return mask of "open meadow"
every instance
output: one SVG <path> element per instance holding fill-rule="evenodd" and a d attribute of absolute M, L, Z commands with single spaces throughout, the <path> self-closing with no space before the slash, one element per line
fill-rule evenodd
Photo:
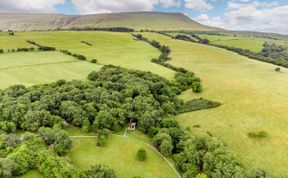
<path fill-rule="evenodd" d="M 68 156 L 72 162 L 78 169 L 83 170 L 88 169 L 92 165 L 99 163 L 108 165 L 116 171 L 118 177 L 123 178 L 137 176 L 151 178 L 155 177 L 160 178 L 177 178 L 177 175 L 167 162 L 163 159 L 147 145 L 148 143 L 140 139 L 129 136 L 115 135 L 111 135 L 107 144 L 104 148 L 96 147 L 96 138 L 72 138 L 73 144 L 71 151 Z M 137 149 L 144 148 L 147 153 L 147 159 L 145 162 L 141 162 L 137 161 L 136 157 Z"/>
<path fill-rule="evenodd" d="M 27 86 L 31 86 L 37 84 L 41 84 L 50 83 L 62 79 L 70 80 L 74 79 L 85 80 L 90 72 L 94 70 L 98 70 L 101 66 L 96 64 L 93 64 L 89 62 L 77 60 L 72 57 L 63 54 L 59 52 L 17 52 L 13 53 L 0 54 L 0 88 L 4 89 L 12 85 L 21 84 Z"/>
<path fill-rule="evenodd" d="M 202 38 L 205 38 L 209 40 L 211 44 L 221 45 L 238 48 L 247 49 L 252 51 L 253 52 L 259 52 L 262 50 L 263 46 L 264 43 L 267 42 L 270 44 L 275 44 L 284 46 L 288 47 L 288 41 L 286 40 L 278 40 L 265 38 L 255 37 L 250 37 L 238 35 L 229 35 L 225 36 L 213 35 L 198 35 Z"/>
<path fill-rule="evenodd" d="M 0 49 L 6 50 L 26 47 L 28 48 L 33 46 L 25 41 L 29 40 L 44 45 L 54 47 L 58 50 L 68 50 L 74 53 L 86 56 L 88 60 L 97 59 L 99 65 L 111 64 L 129 68 L 153 72 L 171 79 L 174 77 L 174 72 L 166 68 L 150 62 L 152 58 L 156 58 L 161 54 L 155 49 L 147 44 L 135 41 L 130 33 L 93 32 L 62 31 L 58 32 L 20 32 L 13 36 L 0 36 Z M 69 69 L 68 70 L 74 73 L 79 71 L 79 75 L 82 75 L 81 79 L 85 78 L 92 70 L 94 64 L 89 64 L 86 66 L 82 66 L 74 72 L 73 68 Z M 51 72 L 49 75 L 51 76 L 51 80 L 56 79 L 52 76 L 61 74 L 61 70 L 55 73 Z M 64 79 L 71 79 L 74 77 L 69 77 L 65 71 L 62 75 Z M 6 55 L 1 54 L 3 60 L 11 56 L 4 57 Z M 82 41 L 88 42 L 92 45 L 90 46 L 82 42 Z M 46 53 L 51 56 L 55 54 L 57 59 L 56 53 Z M 100 67 L 94 67 L 96 71 Z M 17 56 L 22 56 L 18 54 L 14 54 Z M 78 75 L 76 79 L 80 79 Z M 26 71 L 22 73 L 25 75 Z M 62 56 L 64 55 L 60 54 L 58 55 Z"/>
<path fill-rule="evenodd" d="M 203 92 L 200 94 L 194 94 L 188 91 L 183 93 L 181 97 L 185 100 L 202 97 L 223 103 L 219 108 L 188 113 L 177 116 L 180 125 L 184 128 L 190 127 L 191 132 L 210 132 L 215 136 L 220 138 L 233 150 L 240 155 L 247 167 L 263 167 L 276 174 L 287 173 L 288 161 L 284 155 L 288 155 L 288 132 L 286 127 L 288 123 L 286 109 L 288 106 L 288 95 L 287 91 L 288 83 L 288 70 L 283 67 L 280 73 L 273 71 L 277 66 L 246 58 L 224 49 L 172 39 L 162 35 L 150 33 L 144 33 L 144 36 L 150 39 L 154 39 L 168 46 L 172 49 L 171 55 L 172 59 L 169 63 L 180 67 L 184 67 L 194 72 L 200 77 L 203 84 Z M 264 131 L 269 133 L 268 137 L 261 140 L 249 138 L 247 133 L 253 131 Z M 194 128 L 193 125 L 200 125 L 202 128 Z"/>

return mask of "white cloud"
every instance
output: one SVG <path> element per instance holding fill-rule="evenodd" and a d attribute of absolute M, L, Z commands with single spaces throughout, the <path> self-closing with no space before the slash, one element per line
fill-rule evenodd
<path fill-rule="evenodd" d="M 25 12 L 52 12 L 55 10 L 54 7 L 55 5 L 60 4 L 64 4 L 65 2 L 65 0 L 48 0 L 50 1 L 44 0 L 36 0 L 32 2 L 31 0 L 0 0 L 0 11 L 5 12 L 20 12 L 18 11 Z"/>
<path fill-rule="evenodd" d="M 221 18 L 222 17 L 218 17 L 220 16 L 210 18 L 207 14 L 202 14 L 198 16 L 193 19 L 195 20 L 202 23 L 203 24 L 208 25 L 206 26 L 216 27 L 220 27 L 224 28 L 222 27 L 226 25 L 225 24 Z"/>
<path fill-rule="evenodd" d="M 270 3 L 264 3 L 257 1 L 243 2 L 243 0 L 236 2 L 236 0 L 228 2 L 228 10 L 224 14 L 223 18 L 217 17 L 210 17 L 205 14 L 203 14 L 195 18 L 195 19 L 201 23 L 212 26 L 229 29 L 238 30 L 260 31 L 267 32 L 276 32 L 286 34 L 288 34 L 288 18 L 286 18 L 288 15 L 288 5 L 280 6 L 274 2 Z"/>
<path fill-rule="evenodd" d="M 233 1 L 229 1 L 227 4 L 228 9 L 236 9 L 248 7 L 254 6 L 252 7 L 264 8 L 275 7 L 279 5 L 278 1 L 266 2 L 262 2 L 255 0 L 256 1 L 248 0 L 231 0 Z"/>
<path fill-rule="evenodd" d="M 176 6 L 180 6 L 181 1 L 179 0 L 120 0 L 122 1 L 116 0 L 71 0 L 71 2 L 77 10 L 78 9 L 82 14 L 101 13 L 119 12 L 136 11 L 152 11 L 156 5 L 158 5 L 166 8 Z"/>
<path fill-rule="evenodd" d="M 161 6 L 166 8 L 173 7 L 180 7 L 181 3 L 181 0 L 160 0 L 157 2 L 156 0 L 156 4 L 157 3 Z"/>
<path fill-rule="evenodd" d="M 205 0 L 184 0 L 185 4 L 185 7 L 189 9 L 202 10 L 212 10 L 213 8 L 212 4 L 211 4 Z"/>

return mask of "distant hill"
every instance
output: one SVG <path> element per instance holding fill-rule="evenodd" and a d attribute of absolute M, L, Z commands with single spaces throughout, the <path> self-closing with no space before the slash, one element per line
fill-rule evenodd
<path fill-rule="evenodd" d="M 94 14 L 92 15 L 74 15 L 52 14 L 19 13 L 0 13 L 0 30 L 7 30 L 9 29 L 17 31 L 24 31 L 47 30 L 59 30 L 81 28 L 89 28 L 112 27 L 123 27 L 132 28 L 138 30 L 142 29 L 163 30 L 191 30 L 208 31 L 215 30 L 214 28 L 205 26 L 199 23 L 192 20 L 188 17 L 181 13 L 174 13 L 152 12 L 127 12 L 125 13 Z"/>

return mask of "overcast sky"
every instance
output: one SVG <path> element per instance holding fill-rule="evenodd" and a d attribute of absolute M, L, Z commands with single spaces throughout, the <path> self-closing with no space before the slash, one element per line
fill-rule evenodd
<path fill-rule="evenodd" d="M 234 30 L 247 30 L 269 32 L 274 32 L 288 34 L 288 0 L 0 0 L 0 12 L 48 12 L 70 14 L 80 14 L 103 13 L 137 11 L 154 11 L 177 12 L 182 12 L 194 20 L 206 25 L 219 27 Z"/>

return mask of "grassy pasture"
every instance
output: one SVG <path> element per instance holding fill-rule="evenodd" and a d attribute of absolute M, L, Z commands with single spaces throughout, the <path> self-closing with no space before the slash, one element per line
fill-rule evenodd
<path fill-rule="evenodd" d="M 97 59 L 100 65 L 109 64 L 118 65 L 124 67 L 152 72 L 168 78 L 169 79 L 173 79 L 175 73 L 171 70 L 150 62 L 152 58 L 157 58 L 161 53 L 148 44 L 134 40 L 131 34 L 127 33 L 95 32 L 88 32 L 62 31 L 60 32 L 17 32 L 15 36 L 8 36 L 6 35 L 0 36 L 0 48 L 5 50 L 26 47 L 31 47 L 33 46 L 25 41 L 29 40 L 34 41 L 40 44 L 55 47 L 58 49 L 66 49 L 74 53 L 81 54 L 87 56 L 88 60 Z M 75 79 L 85 79 L 91 71 L 99 69 L 101 66 L 86 62 L 82 62 L 57 52 L 36 52 L 30 53 L 8 53 L 0 54 L 0 79 L 1 81 L 0 88 L 5 88 L 11 85 L 18 84 L 31 85 L 50 82 L 63 78 L 68 80 Z M 92 47 L 80 42 L 82 41 L 86 41 L 92 44 Z"/>
<path fill-rule="evenodd" d="M 110 167 L 115 170 L 118 177 L 123 178 L 137 176 L 148 178 L 152 178 L 156 177 L 163 178 L 176 178 L 177 175 L 169 165 L 146 144 L 146 142 L 140 140 L 133 137 L 128 136 L 116 135 L 111 135 L 106 146 L 103 148 L 96 146 L 96 138 L 72 138 L 73 144 L 72 150 L 68 155 L 71 159 L 76 168 L 83 170 L 88 169 L 92 165 L 99 163 L 108 165 Z M 147 153 L 147 158 L 144 162 L 140 162 L 136 160 L 136 154 L 139 148 L 144 148 Z"/>
<path fill-rule="evenodd" d="M 0 37 L 0 48 L 4 49 L 8 49 L 20 47 L 31 47 L 31 45 L 25 42 L 28 40 L 34 41 L 40 44 L 55 47 L 58 49 L 66 49 L 74 53 L 85 55 L 89 60 L 93 59 L 97 59 L 100 64 L 111 64 L 129 68 L 142 70 L 146 71 L 150 71 L 169 78 L 170 79 L 174 79 L 174 72 L 166 68 L 150 62 L 152 58 L 156 58 L 161 54 L 158 50 L 146 43 L 135 41 L 129 33 L 96 32 L 90 31 L 81 32 L 73 31 L 61 31 L 59 32 L 20 32 L 16 33 L 16 36 L 6 36 Z M 92 44 L 92 47 L 80 42 L 85 41 Z"/>
<path fill-rule="evenodd" d="M 65 79 L 69 80 L 76 79 L 86 79 L 89 73 L 94 70 L 98 70 L 101 66 L 87 62 L 78 60 L 66 55 L 62 54 L 59 52 L 22 52 L 20 53 L 9 53 L 0 55 L 0 88 L 4 89 L 9 86 L 17 84 L 22 84 L 28 86 L 39 84 L 50 83 L 60 79 Z"/>
<path fill-rule="evenodd" d="M 189 91 L 185 92 L 181 97 L 186 100 L 202 97 L 223 103 L 219 108 L 188 113 L 177 116 L 178 120 L 182 127 L 190 127 L 191 132 L 204 132 L 208 131 L 220 138 L 233 150 L 240 155 L 246 165 L 253 167 L 262 167 L 276 174 L 283 174 L 287 176 L 288 161 L 284 155 L 288 155 L 288 133 L 287 129 L 288 121 L 288 115 L 287 111 L 288 105 L 288 70 L 283 68 L 280 73 L 274 71 L 276 66 L 244 57 L 232 52 L 219 48 L 172 39 L 159 34 L 145 33 L 144 36 L 158 41 L 169 46 L 172 50 L 170 63 L 177 66 L 186 68 L 194 72 L 202 79 L 204 91 L 200 94 L 196 94 Z M 262 130 L 268 132 L 270 136 L 262 140 L 252 139 L 247 136 L 248 132 Z M 195 128 L 192 126 L 200 124 L 202 128 Z"/>
<path fill-rule="evenodd" d="M 208 39 L 212 44 L 216 44 L 228 46 L 241 48 L 246 49 L 248 49 L 254 52 L 260 52 L 263 47 L 263 45 L 265 41 L 269 42 L 272 41 L 272 40 L 261 38 L 246 37 L 238 36 L 235 37 L 231 35 L 227 36 L 206 35 L 199 35 L 200 37 Z"/>
<path fill-rule="evenodd" d="M 224 45 L 227 46 L 240 48 L 244 49 L 248 49 L 254 52 L 259 52 L 262 50 L 264 42 L 273 43 L 288 47 L 288 41 L 284 40 L 276 40 L 264 38 L 247 37 L 243 36 L 238 36 L 240 35 L 234 36 L 230 35 L 226 36 L 208 35 L 199 35 L 200 37 L 208 39 L 212 44 Z"/>

